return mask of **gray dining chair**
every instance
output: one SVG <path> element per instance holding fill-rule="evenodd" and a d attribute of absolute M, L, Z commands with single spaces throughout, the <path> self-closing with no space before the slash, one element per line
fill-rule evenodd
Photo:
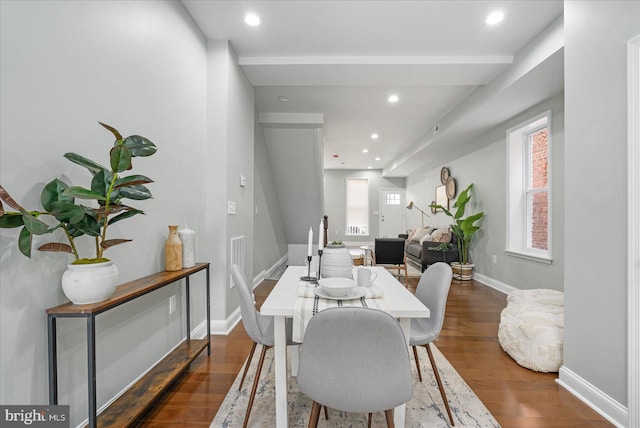
<path fill-rule="evenodd" d="M 262 349 L 258 365 L 256 371 L 244 420 L 243 428 L 246 428 L 254 400 L 266 352 L 266 351 L 274 346 L 274 321 L 273 317 L 261 315 L 256 309 L 254 302 L 253 291 L 239 266 L 234 264 L 232 267 L 231 272 L 240 305 L 242 320 L 246 332 L 253 341 L 253 345 L 242 376 L 239 389 L 241 389 L 255 350 L 258 343 L 262 345 Z M 292 332 L 290 323 L 287 324 L 287 345 L 295 345 L 296 343 L 291 340 Z"/>
<path fill-rule="evenodd" d="M 384 411 L 388 427 L 393 428 L 393 408 L 409 401 L 413 394 L 409 354 L 406 340 L 398 321 L 387 313 L 370 308 L 350 307 L 337 307 L 321 311 L 311 319 L 307 327 L 301 352 L 298 379 L 298 389 L 314 401 L 308 427 L 317 427 L 321 405 L 347 412 L 366 413 Z"/>
<path fill-rule="evenodd" d="M 411 320 L 410 338 L 409 343 L 412 348 L 420 382 L 422 382 L 422 378 L 419 359 L 416 346 L 424 346 L 427 351 L 444 404 L 452 426 L 455 425 L 443 385 L 429 344 L 437 339 L 441 331 L 443 325 L 447 300 L 452 278 L 452 270 L 449 264 L 438 262 L 429 266 L 422 275 L 417 286 L 415 295 L 430 311 L 430 318 L 416 318 Z"/>

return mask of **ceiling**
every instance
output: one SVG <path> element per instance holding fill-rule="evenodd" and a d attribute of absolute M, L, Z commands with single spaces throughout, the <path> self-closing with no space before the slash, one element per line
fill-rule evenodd
<path fill-rule="evenodd" d="M 456 156 L 474 148 L 464 145 L 469 138 L 541 101 L 552 92 L 562 90 L 562 59 L 556 55 L 542 68 L 524 78 L 519 77 L 508 85 L 503 83 L 524 47 L 563 13 L 563 0 L 504 1 L 221 1 L 181 0 L 207 38 L 229 40 L 249 81 L 254 85 L 256 107 L 260 113 L 323 114 L 324 168 L 381 169 L 387 176 L 407 176 L 422 166 L 442 157 L 442 147 L 432 141 L 435 125 L 450 123 L 439 137 Z M 484 105 L 501 106 L 488 112 L 476 101 L 478 114 L 470 110 L 465 113 L 471 120 L 463 120 L 462 105 L 473 103 L 483 88 L 497 90 Z M 490 11 L 502 10 L 505 21 L 495 26 L 488 26 L 483 22 Z M 261 25 L 252 28 L 244 23 L 244 16 L 250 12 L 260 15 Z M 386 100 L 390 94 L 397 94 L 400 100 L 392 105 Z M 547 90 L 539 93 L 540 79 L 545 79 Z M 371 138 L 372 132 L 380 135 L 376 141 Z"/>

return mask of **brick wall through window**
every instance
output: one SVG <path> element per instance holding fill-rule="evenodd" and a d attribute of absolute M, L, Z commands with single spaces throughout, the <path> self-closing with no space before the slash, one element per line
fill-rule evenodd
<path fill-rule="evenodd" d="M 531 189 L 546 189 L 548 185 L 548 152 L 547 127 L 531 135 Z M 548 250 L 548 191 L 536 193 L 531 194 L 532 199 L 530 240 L 532 248 L 543 250 Z"/>

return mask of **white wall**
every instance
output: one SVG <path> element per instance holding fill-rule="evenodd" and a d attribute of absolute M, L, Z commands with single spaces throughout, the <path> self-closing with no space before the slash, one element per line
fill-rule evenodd
<path fill-rule="evenodd" d="M 207 220 L 200 197 L 206 188 L 202 178 L 206 125 L 206 47 L 204 38 L 179 2 L 152 1 L 136 2 L 104 1 L 99 2 L 1 1 L 0 6 L 0 181 L 25 207 L 38 208 L 41 186 L 55 177 L 78 184 L 88 185 L 88 172 L 61 157 L 70 150 L 104 162 L 114 138 L 97 124 L 98 119 L 114 126 L 125 135 L 137 133 L 152 139 L 159 148 L 155 156 L 135 160 L 133 169 L 156 180 L 149 186 L 155 199 L 131 204 L 144 210 L 147 216 L 138 216 L 109 228 L 113 236 L 133 238 L 133 242 L 108 250 L 107 255 L 119 266 L 122 283 L 163 269 L 163 247 L 169 224 L 182 224 L 186 218 L 197 233 L 197 260 L 207 260 L 203 244 L 207 239 L 205 225 Z M 0 404 L 48 403 L 45 308 L 66 302 L 58 281 L 69 259 L 66 255 L 36 252 L 30 260 L 19 254 L 16 243 L 18 229 L 0 230 Z M 181 286 L 174 285 L 97 317 L 98 400 L 101 405 L 171 349 L 185 335 L 181 311 L 168 316 L 168 298 L 175 293 L 181 294 Z M 71 404 L 71 426 L 86 418 L 86 376 L 85 327 L 82 321 L 65 320 L 58 323 L 59 340 L 60 403 Z M 205 275 L 193 277 L 194 326 L 204 320 L 204 300 L 200 298 Z"/>
<path fill-rule="evenodd" d="M 565 243 L 566 247 L 565 290 L 565 331 L 564 366 L 622 406 L 627 404 L 627 307 L 626 284 L 627 260 L 627 202 L 626 198 L 627 178 L 627 87 L 626 42 L 640 33 L 640 1 L 565 1 L 565 93 L 566 103 L 565 194 L 566 216 Z M 595 225 L 607 233 L 595 242 L 590 232 Z"/>
<path fill-rule="evenodd" d="M 238 307 L 235 292 L 230 289 L 230 239 L 244 234 L 246 240 L 245 275 L 251 279 L 253 259 L 253 196 L 255 184 L 253 168 L 254 158 L 254 96 L 253 89 L 237 62 L 237 57 L 227 40 L 207 40 L 207 144 L 204 159 L 205 166 L 203 174 L 206 190 L 201 196 L 201 202 L 206 205 L 207 217 L 204 222 L 209 239 L 205 244 L 208 257 L 216 265 L 212 272 L 213 286 L 211 304 L 214 331 L 227 331 L 226 319 Z M 236 202 L 236 215 L 227 214 L 227 201 Z M 247 185 L 240 188 L 240 175 L 247 177 Z"/>
<path fill-rule="evenodd" d="M 520 114 L 483 135 L 474 138 L 473 143 L 483 148 L 446 164 L 457 185 L 457 194 L 473 182 L 472 201 L 467 207 L 467 214 L 484 211 L 485 217 L 470 246 L 470 259 L 476 265 L 475 273 L 491 279 L 493 284 L 500 286 L 504 284 L 521 289 L 546 288 L 563 290 L 564 248 L 563 238 L 564 224 L 563 199 L 564 195 L 564 102 L 562 93 Z M 552 193 L 553 261 L 551 265 L 517 258 L 504 252 L 506 242 L 506 130 L 547 110 L 552 110 L 551 134 L 552 142 Z M 421 207 L 428 207 L 431 201 L 435 199 L 435 187 L 441 185 L 439 168 L 407 177 L 407 200 L 412 200 Z M 435 227 L 446 227 L 451 224 L 451 218 L 439 212 L 430 216 L 425 223 Z M 496 265 L 491 261 L 494 254 L 497 259 Z M 449 202 L 452 209 L 455 198 Z"/>
<path fill-rule="evenodd" d="M 255 145 L 254 158 L 254 179 L 255 183 L 254 196 L 254 253 L 253 278 L 257 277 L 274 267 L 279 260 L 287 254 L 288 243 L 280 206 L 278 202 L 278 197 L 271 167 L 271 163 L 262 127 L 256 122 L 254 130 Z"/>

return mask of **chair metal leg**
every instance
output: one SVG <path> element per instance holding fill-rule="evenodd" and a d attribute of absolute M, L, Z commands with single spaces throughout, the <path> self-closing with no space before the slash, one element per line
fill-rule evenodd
<path fill-rule="evenodd" d="M 455 425 L 450 408 L 446 394 L 444 390 L 438 370 L 431 350 L 429 344 L 426 344 L 425 346 L 437 381 L 442 398 L 452 426 L 456 426 Z"/>
<path fill-rule="evenodd" d="M 416 346 L 412 346 L 413 353 L 416 366 L 420 382 L 422 382 L 422 378 L 420 364 Z"/>
<path fill-rule="evenodd" d="M 309 420 L 308 428 L 316 428 L 318 423 L 320 413 L 321 409 L 321 404 L 315 401 L 313 401 L 313 403 Z"/>
<path fill-rule="evenodd" d="M 393 409 L 390 409 L 385 411 L 385 414 L 387 425 L 388 428 L 395 428 L 393 417 Z"/>
<path fill-rule="evenodd" d="M 325 420 L 328 420 L 329 419 L 328 415 L 328 411 L 327 406 L 323 406 L 325 418 Z"/>
<path fill-rule="evenodd" d="M 243 428 L 246 428 L 249 418 L 258 384 L 266 352 L 269 347 L 263 345 L 262 349 L 252 388 L 250 395 L 249 403 L 248 403 L 244 421 Z"/>
<path fill-rule="evenodd" d="M 241 390 L 244 381 L 249 367 L 252 360 L 253 355 L 257 345 L 256 341 L 255 343 L 254 341 L 247 361 L 248 362 L 246 362 L 244 371 L 241 380 L 238 390 L 239 391 Z"/>

